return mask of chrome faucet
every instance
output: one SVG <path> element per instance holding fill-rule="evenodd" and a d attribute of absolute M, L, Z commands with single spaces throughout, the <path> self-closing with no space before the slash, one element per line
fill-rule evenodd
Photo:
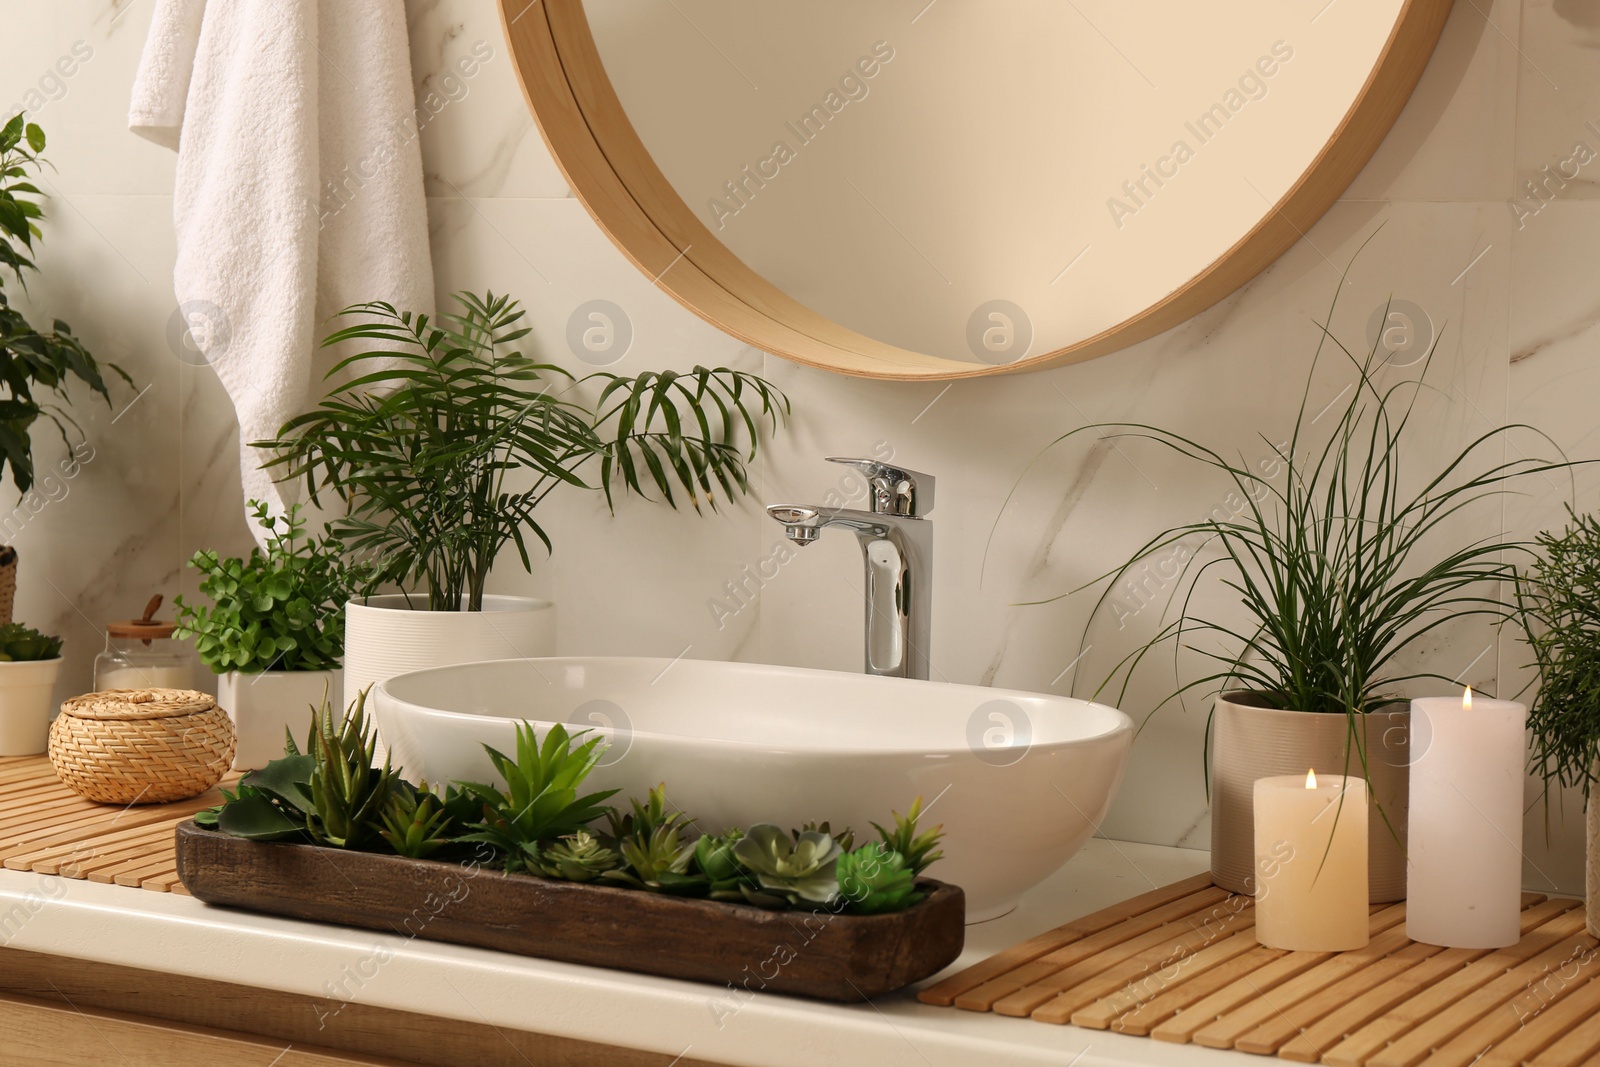
<path fill-rule="evenodd" d="M 870 510 L 834 509 L 811 505 L 778 504 L 767 507 L 768 514 L 782 525 L 788 539 L 801 546 L 815 542 L 825 527 L 836 526 L 854 531 L 862 552 L 865 571 L 865 672 L 872 675 L 927 679 L 931 615 L 932 524 L 924 515 L 934 507 L 934 477 L 875 460 L 829 457 L 829 461 L 856 467 L 867 476 Z"/>

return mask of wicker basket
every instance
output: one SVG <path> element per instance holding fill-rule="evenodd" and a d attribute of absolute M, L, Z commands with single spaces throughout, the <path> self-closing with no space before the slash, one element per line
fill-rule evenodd
<path fill-rule="evenodd" d="M 50 731 L 48 755 L 61 781 L 87 799 L 101 803 L 144 804 L 167 802 L 195 796 L 217 784 L 230 766 L 236 741 L 232 722 L 211 696 L 196 691 L 171 689 L 105 690 L 64 701 Z"/>

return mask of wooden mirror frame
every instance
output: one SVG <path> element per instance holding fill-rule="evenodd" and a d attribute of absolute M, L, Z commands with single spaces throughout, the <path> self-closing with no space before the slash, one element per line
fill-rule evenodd
<path fill-rule="evenodd" d="M 681 304 L 721 330 L 761 350 L 809 366 L 864 377 L 899 380 L 946 380 L 1034 370 L 1095 358 L 1153 336 L 1185 321 L 1237 290 L 1289 249 L 1334 203 L 1370 159 L 1398 117 L 1425 69 L 1454 0 L 1406 0 L 1383 50 L 1353 104 L 1305 173 L 1246 235 L 1185 284 L 1122 323 L 1065 347 L 999 366 L 953 360 L 886 344 L 840 325 L 789 297 L 735 256 L 697 216 L 660 171 L 629 120 L 605 71 L 580 0 L 500 0 L 502 23 L 524 95 L 550 151 L 571 188 L 601 228 L 636 267 Z"/>

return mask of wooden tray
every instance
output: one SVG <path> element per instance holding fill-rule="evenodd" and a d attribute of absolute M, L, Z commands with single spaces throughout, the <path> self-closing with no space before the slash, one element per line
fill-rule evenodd
<path fill-rule="evenodd" d="M 1348 1067 L 1470 1067 L 1557 1067 L 1600 1060 L 1600 943 L 1586 933 L 1583 901 L 1524 894 L 1520 943 L 1498 950 L 1443 949 L 1410 941 L 1404 934 L 1405 904 L 1373 907 L 1369 947 L 1349 952 L 1293 952 L 1263 948 L 1255 940 L 1253 899 L 1217 888 L 1203 874 L 1148 893 L 1031 939 L 921 991 L 922 1002 L 1194 1044 Z"/>
<path fill-rule="evenodd" d="M 938 972 L 959 957 L 964 941 L 964 893 L 957 887 L 925 879 L 926 901 L 904 912 L 877 916 L 834 915 L 829 910 L 773 912 L 753 907 L 503 873 L 477 864 L 420 860 L 289 843 L 258 843 L 199 828 L 190 820 L 175 829 L 178 872 L 188 890 L 201 901 L 563 961 L 729 985 L 738 994 L 773 991 L 837 1001 L 861 1001 L 905 986 Z"/>
<path fill-rule="evenodd" d="M 194 799 L 164 804 L 128 806 L 99 804 L 83 799 L 61 783 L 46 756 L 0 758 L 0 860 L 7 869 L 165 892 L 184 893 L 178 879 L 174 849 L 173 827 L 201 810 L 223 802 L 216 788 Z M 231 784 L 238 776 L 230 774 L 222 784 Z"/>

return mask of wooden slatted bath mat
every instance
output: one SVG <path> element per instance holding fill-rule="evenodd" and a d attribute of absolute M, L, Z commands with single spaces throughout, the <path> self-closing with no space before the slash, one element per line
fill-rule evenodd
<path fill-rule="evenodd" d="M 174 803 L 127 807 L 97 804 L 83 799 L 60 782 L 46 756 L 0 758 L 0 861 L 8 869 L 143 888 L 152 891 L 185 893 L 177 875 L 174 846 L 174 827 L 203 808 L 217 805 L 222 799 L 216 788 L 194 799 Z"/>
<path fill-rule="evenodd" d="M 1582 900 L 1524 895 L 1520 943 L 1500 950 L 1444 949 L 1412 942 L 1404 934 L 1405 904 L 1372 907 L 1370 946 L 1349 952 L 1293 952 L 1264 948 L 1255 942 L 1253 900 L 1217 888 L 1203 875 L 1152 891 L 1024 942 L 920 992 L 922 1002 L 1186 1043 L 1347 1067 L 1470 1067 L 1558 1067 L 1600 1062 L 1600 944 L 1586 933 Z"/>

